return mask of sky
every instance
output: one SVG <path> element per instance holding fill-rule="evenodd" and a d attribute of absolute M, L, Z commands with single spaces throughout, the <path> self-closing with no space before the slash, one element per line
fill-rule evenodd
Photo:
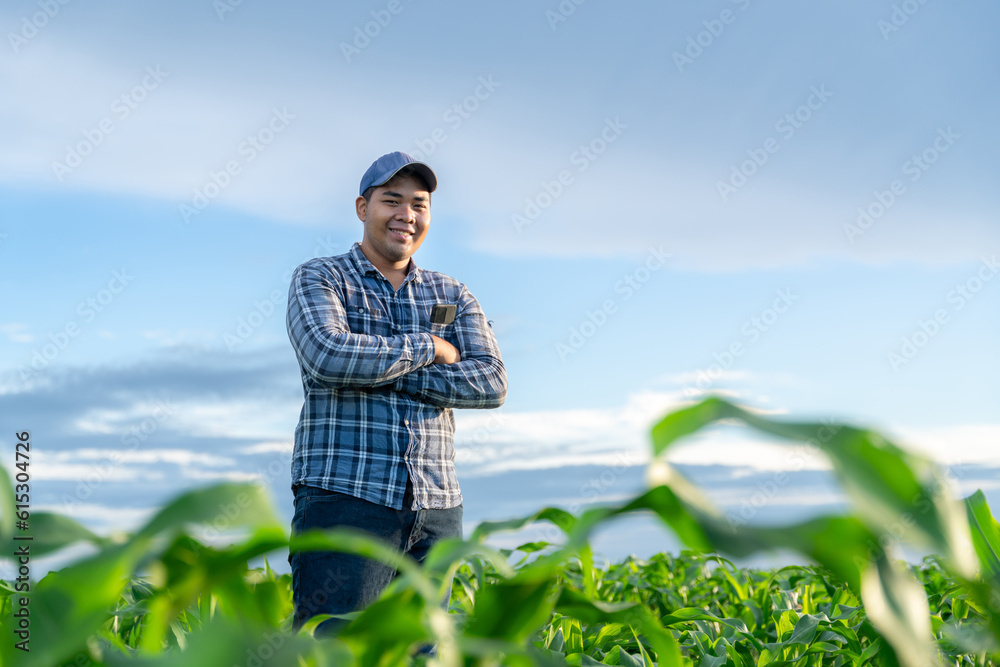
<path fill-rule="evenodd" d="M 128 530 L 181 490 L 226 480 L 262 480 L 290 521 L 289 457 L 303 389 L 283 319 L 291 271 L 308 258 L 346 253 L 363 232 L 353 208 L 361 175 L 380 154 L 399 149 L 428 162 L 438 175 L 429 234 L 413 260 L 464 282 L 492 321 L 508 375 L 509 397 L 497 411 L 456 410 L 456 455 L 468 532 L 481 520 L 525 515 L 547 503 L 575 508 L 637 493 L 650 455 L 649 429 L 661 416 L 714 392 L 773 416 L 869 425 L 951 467 L 959 494 L 982 488 L 999 503 L 1000 287 L 996 122 L 1000 45 L 992 37 L 1000 10 L 993 2 L 847 1 L 833 3 L 524 1 L 476 3 L 399 0 L 347 3 L 182 0 L 167 4 L 13 0 L 0 7 L 0 135 L 0 412 L 5 468 L 13 471 L 15 432 L 31 432 L 32 509 L 67 513 L 99 531 Z M 792 470 L 789 452 L 738 427 L 722 426 L 679 444 L 669 458 L 707 486 L 718 504 L 734 512 L 778 472 Z M 843 500 L 819 456 L 813 458 L 767 504 L 771 520 L 839 507 Z M 665 531 L 641 522 L 597 543 L 599 553 L 647 555 L 676 544 Z"/>

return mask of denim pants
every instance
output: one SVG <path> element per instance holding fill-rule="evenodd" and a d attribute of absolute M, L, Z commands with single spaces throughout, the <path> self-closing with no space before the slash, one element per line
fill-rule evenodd
<path fill-rule="evenodd" d="M 410 509 L 413 498 L 411 485 L 408 480 L 402 510 L 396 510 L 345 494 L 305 485 L 294 485 L 294 514 L 292 522 L 292 534 L 318 528 L 351 527 L 367 531 L 421 563 L 434 543 L 443 538 L 462 537 L 462 505 L 447 509 Z M 373 602 L 396 575 L 396 569 L 383 563 L 347 553 L 326 551 L 314 551 L 290 554 L 294 610 L 293 630 L 297 631 L 311 616 L 318 614 L 340 614 L 361 610 Z M 315 636 L 335 635 L 347 621 L 340 619 L 327 619 L 316 628 Z M 447 608 L 451 590 L 450 586 L 442 604 Z"/>

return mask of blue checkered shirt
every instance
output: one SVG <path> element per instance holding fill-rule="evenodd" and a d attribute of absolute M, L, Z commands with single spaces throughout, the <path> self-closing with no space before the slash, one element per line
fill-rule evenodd
<path fill-rule="evenodd" d="M 503 405 L 507 390 L 506 373 L 496 340 L 478 302 L 465 285 L 442 273 L 418 268 L 411 257 L 409 272 L 397 291 L 371 263 L 356 242 L 346 254 L 309 260 L 294 270 L 289 291 L 286 327 L 300 367 L 305 399 L 295 431 L 291 484 L 306 484 L 346 494 L 401 510 L 408 475 L 412 482 L 414 505 L 409 509 L 454 507 L 463 502 L 454 467 L 454 408 L 495 408 Z M 430 333 L 448 341 L 460 351 L 461 361 L 454 364 L 434 364 L 435 348 Z M 431 324 L 430 313 L 435 304 L 455 304 L 457 308 L 453 324 Z"/>

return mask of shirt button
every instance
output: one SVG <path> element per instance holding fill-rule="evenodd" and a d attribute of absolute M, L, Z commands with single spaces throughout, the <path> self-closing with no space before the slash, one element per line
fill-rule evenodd
<path fill-rule="evenodd" d="M 362 307 L 358 307 L 358 312 L 360 313 L 364 313 L 365 311 L 366 310 Z"/>

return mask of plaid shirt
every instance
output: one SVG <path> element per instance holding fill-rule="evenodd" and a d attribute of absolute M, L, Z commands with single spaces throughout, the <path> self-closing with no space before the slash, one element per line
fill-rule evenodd
<path fill-rule="evenodd" d="M 291 484 L 306 484 L 347 494 L 400 510 L 408 477 L 412 478 L 414 508 L 453 508 L 463 502 L 454 467 L 454 419 L 451 408 L 496 408 L 503 404 L 507 390 L 506 373 L 494 335 L 476 299 L 463 284 L 442 273 L 419 269 L 411 257 L 409 272 L 398 290 L 372 265 L 356 242 L 346 254 L 310 260 L 297 267 L 291 278 L 286 323 L 289 337 L 300 365 L 305 399 L 294 435 Z M 434 364 L 435 349 L 431 334 L 445 339 L 460 351 L 461 361 L 454 364 Z M 458 305 L 453 324 L 431 324 L 431 308 L 438 303 Z"/>

